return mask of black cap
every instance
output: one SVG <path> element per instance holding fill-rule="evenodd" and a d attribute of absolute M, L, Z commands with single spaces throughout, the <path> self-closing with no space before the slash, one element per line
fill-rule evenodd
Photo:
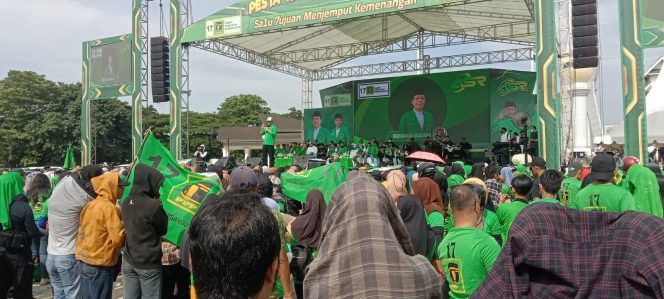
<path fill-rule="evenodd" d="M 614 172 L 616 168 L 616 164 L 615 159 L 611 156 L 607 154 L 599 154 L 592 160 L 591 165 L 591 172 L 590 176 L 591 180 L 607 181 L 611 181 L 614 176 Z"/>
<path fill-rule="evenodd" d="M 539 157 L 535 157 L 537 158 L 534 158 L 530 165 L 531 167 L 535 167 L 535 166 L 539 167 L 543 169 L 546 169 L 546 162 L 543 158 Z"/>
<path fill-rule="evenodd" d="M 567 169 L 568 171 L 568 175 L 569 177 L 573 177 L 577 176 L 578 172 L 582 170 L 583 167 L 581 163 L 577 162 L 574 162 L 570 164 Z"/>

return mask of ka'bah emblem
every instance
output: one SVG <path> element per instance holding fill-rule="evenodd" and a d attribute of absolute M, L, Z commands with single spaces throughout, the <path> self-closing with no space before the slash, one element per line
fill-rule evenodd
<path fill-rule="evenodd" d="M 512 78 L 507 79 L 502 81 L 499 85 L 497 89 L 497 93 L 501 96 L 505 96 L 515 92 L 528 92 L 528 82 L 521 80 L 516 80 Z"/>
<path fill-rule="evenodd" d="M 450 263 L 448 266 L 449 273 L 453 283 L 456 285 L 460 284 L 459 283 L 459 268 L 457 264 L 455 263 Z"/>

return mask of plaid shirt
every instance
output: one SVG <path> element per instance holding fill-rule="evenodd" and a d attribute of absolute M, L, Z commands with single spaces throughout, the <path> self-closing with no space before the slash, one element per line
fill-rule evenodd
<path fill-rule="evenodd" d="M 488 196 L 490 201 L 497 207 L 499 203 L 500 199 L 500 194 L 502 190 L 502 188 L 501 183 L 494 179 L 490 179 L 485 181 L 488 189 Z"/>
<path fill-rule="evenodd" d="M 616 213 L 579 211 L 555 204 L 541 203 L 526 207 L 513 223 L 505 246 L 484 282 L 473 294 L 474 298 L 618 298 L 652 297 L 662 298 L 664 294 L 664 233 L 664 220 L 646 214 L 637 212 Z"/>
<path fill-rule="evenodd" d="M 180 263 L 180 250 L 177 246 L 170 242 L 162 239 L 161 245 L 162 253 L 162 257 L 161 261 L 162 265 L 167 266 L 176 264 Z"/>

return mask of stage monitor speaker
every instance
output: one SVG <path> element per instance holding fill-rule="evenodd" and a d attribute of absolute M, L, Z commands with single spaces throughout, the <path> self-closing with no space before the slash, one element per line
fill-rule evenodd
<path fill-rule="evenodd" d="M 245 164 L 248 166 L 250 166 L 263 165 L 262 158 L 258 157 L 250 157 L 245 160 Z"/>
<path fill-rule="evenodd" d="M 308 160 L 309 162 L 310 157 L 306 156 L 294 156 L 293 159 L 293 164 L 294 166 L 298 166 L 303 169 L 307 168 Z"/>
<path fill-rule="evenodd" d="M 222 167 L 225 170 L 231 170 L 237 166 L 237 165 L 234 158 L 232 157 L 221 157 L 223 158 L 219 158 L 215 165 L 218 166 Z"/>
<path fill-rule="evenodd" d="M 322 166 L 326 164 L 326 161 L 324 160 L 315 159 L 311 159 L 307 161 L 307 165 L 306 169 L 312 169 L 317 167 Z"/>

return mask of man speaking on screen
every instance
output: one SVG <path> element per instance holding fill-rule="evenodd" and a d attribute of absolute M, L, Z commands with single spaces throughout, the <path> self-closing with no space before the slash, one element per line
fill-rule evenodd
<path fill-rule="evenodd" d="M 412 134 L 419 133 L 431 133 L 434 129 L 434 121 L 431 113 L 424 110 L 426 99 L 424 94 L 419 92 L 413 94 L 411 102 L 413 110 L 406 112 L 401 117 L 398 129 L 400 133 Z"/>

